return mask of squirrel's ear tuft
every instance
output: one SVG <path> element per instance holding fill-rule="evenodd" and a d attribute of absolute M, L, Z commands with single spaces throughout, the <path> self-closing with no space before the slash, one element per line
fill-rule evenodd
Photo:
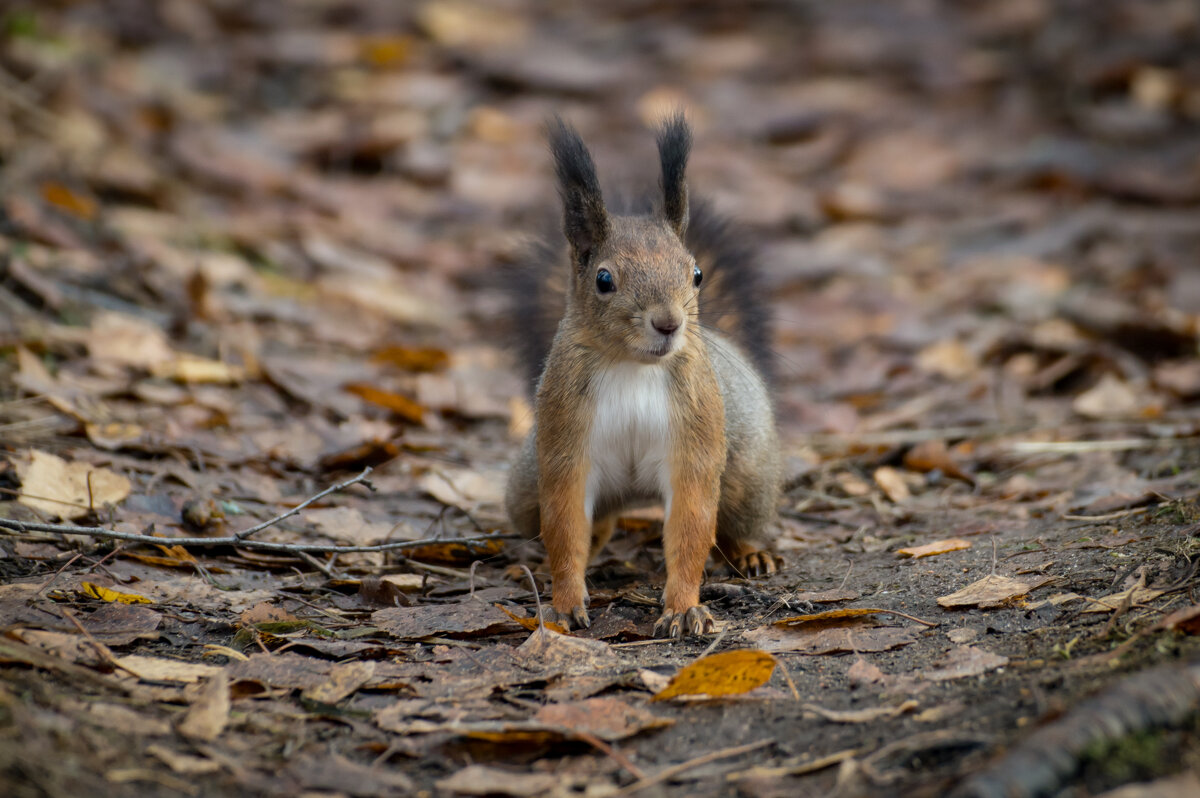
<path fill-rule="evenodd" d="M 609 222 L 592 158 L 578 133 L 557 116 L 547 122 L 546 128 L 564 209 L 564 231 L 572 250 L 573 260 L 577 266 L 584 265 L 601 245 L 608 234 Z"/>
<path fill-rule="evenodd" d="M 665 218 L 681 238 L 687 226 L 689 216 L 688 195 L 685 173 L 692 142 L 690 128 L 682 111 L 677 111 L 662 124 L 658 131 L 657 140 L 662 172 L 662 186 L 664 197 L 663 209 Z"/>

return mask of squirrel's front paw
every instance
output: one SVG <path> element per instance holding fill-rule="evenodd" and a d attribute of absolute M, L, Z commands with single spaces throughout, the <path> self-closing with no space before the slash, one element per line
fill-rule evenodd
<path fill-rule="evenodd" d="M 679 639 L 686 635 L 697 635 L 715 632 L 715 621 L 709 610 L 701 605 L 695 605 L 682 612 L 676 612 L 669 609 L 665 610 L 655 625 L 654 632 L 656 637 L 668 636 Z"/>
<path fill-rule="evenodd" d="M 564 613 L 550 607 L 545 607 L 543 611 L 543 621 L 557 623 L 567 630 L 590 628 L 590 619 L 586 609 L 581 603 Z"/>

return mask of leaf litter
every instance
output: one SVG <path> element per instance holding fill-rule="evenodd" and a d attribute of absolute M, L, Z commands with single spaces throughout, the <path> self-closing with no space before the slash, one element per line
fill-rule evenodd
<path fill-rule="evenodd" d="M 1189 26 L 1104 0 L 1086 27 L 1065 3 L 1039 3 L 1012 13 L 954 4 L 756 7 L 735 18 L 704 8 L 586 6 L 553 14 L 519 0 L 500 13 L 475 2 L 427 0 L 407 9 L 369 0 L 320 10 L 249 2 L 235 13 L 212 2 L 105 10 L 90 2 L 11 9 L 2 21 L 0 158 L 0 468 L 0 779 L 34 780 L 46 794 L 255 794 L 323 791 L 375 795 L 451 790 L 719 793 L 730 775 L 749 793 L 941 794 L 983 766 L 978 740 L 1012 751 L 1047 719 L 1159 659 L 1194 657 L 1197 463 L 1195 228 L 1185 217 L 1199 196 Z M 749 584 L 712 565 L 705 597 L 725 626 L 716 637 L 670 645 L 650 637 L 661 583 L 660 513 L 631 516 L 588 573 L 594 629 L 571 636 L 539 625 L 531 591 L 508 567 L 541 560 L 538 544 L 508 538 L 501 504 L 506 462 L 533 419 L 524 384 L 508 356 L 504 329 L 514 318 L 494 285 L 521 256 L 516 237 L 557 216 L 539 125 L 557 111 L 581 127 L 614 185 L 659 107 L 686 104 L 698 130 L 689 183 L 744 225 L 762 253 L 779 359 L 774 391 L 788 463 L 779 575 Z M 747 646 L 770 658 L 802 700 L 765 684 L 744 700 L 648 702 L 689 666 Z M 772 674 L 760 665 L 710 674 L 705 691 L 741 690 Z M 1098 794 L 1118 781 L 1085 765 L 1075 788 Z M 821 602 L 861 604 L 842 615 L 801 621 Z M 897 549 L 927 540 L 939 555 L 898 559 Z M 963 624 L 945 636 L 902 617 Z M 993 549 L 947 547 L 987 535 Z"/>

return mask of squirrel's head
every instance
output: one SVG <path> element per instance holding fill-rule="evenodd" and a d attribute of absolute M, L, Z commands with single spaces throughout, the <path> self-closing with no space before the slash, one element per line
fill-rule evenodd
<path fill-rule="evenodd" d="M 570 248 L 571 268 L 567 313 L 589 344 L 617 359 L 657 363 L 679 351 L 695 330 L 699 289 L 703 275 L 682 240 L 689 216 L 685 170 L 691 143 L 690 128 L 681 112 L 667 120 L 657 132 L 662 174 L 662 204 L 649 216 L 611 216 L 604 203 L 591 156 L 577 132 L 555 117 L 548 130 L 564 212 L 564 231 Z"/>

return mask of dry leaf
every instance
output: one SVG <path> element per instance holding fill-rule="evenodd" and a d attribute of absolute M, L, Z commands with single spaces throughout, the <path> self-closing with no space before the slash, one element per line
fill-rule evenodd
<path fill-rule="evenodd" d="M 859 599 L 862 595 L 857 591 L 840 588 L 821 591 L 801 591 L 793 595 L 795 602 L 822 603 L 834 603 Z"/>
<path fill-rule="evenodd" d="M 122 604 L 149 604 L 154 603 L 149 599 L 140 595 L 120 592 L 89 582 L 81 582 L 78 592 L 85 596 L 108 602 L 118 602 Z"/>
<path fill-rule="evenodd" d="M 1081 611 L 1085 613 L 1102 613 L 1109 612 L 1119 609 L 1124 605 L 1134 606 L 1148 602 L 1162 595 L 1164 591 L 1148 588 L 1142 585 L 1136 585 L 1128 589 L 1094 599 L 1088 599 L 1089 605 Z"/>
<path fill-rule="evenodd" d="M 206 742 L 214 741 L 225 728 L 229 721 L 230 703 L 229 681 L 226 672 L 222 669 L 210 676 L 200 689 L 195 701 L 189 708 L 177 728 L 183 736 Z"/>
<path fill-rule="evenodd" d="M 101 312 L 93 318 L 90 331 L 85 340 L 89 353 L 97 360 L 148 370 L 173 359 L 175 354 L 169 345 L 166 332 L 162 328 L 143 319 L 114 312 Z"/>
<path fill-rule="evenodd" d="M 364 685 L 373 677 L 376 663 L 372 661 L 354 661 L 333 665 L 326 681 L 302 691 L 301 698 L 321 704 L 334 705 L 351 695 Z"/>
<path fill-rule="evenodd" d="M 819 625 L 823 626 L 838 625 L 851 619 L 857 619 L 887 611 L 879 608 L 844 608 L 817 613 L 794 616 L 775 621 L 772 625 L 779 627 L 797 627 L 809 625 Z"/>
<path fill-rule="evenodd" d="M 994 608 L 1026 594 L 1032 590 L 1052 580 L 1053 578 L 1043 578 L 1031 583 L 1023 582 L 1016 579 L 995 574 L 991 574 L 951 594 L 938 598 L 936 603 L 945 608 L 966 607 L 977 606 L 981 608 Z"/>
<path fill-rule="evenodd" d="M 948 340 L 933 344 L 920 351 L 916 358 L 916 366 L 923 371 L 936 374 L 954 380 L 963 379 L 975 373 L 978 368 L 978 358 L 958 340 Z"/>
<path fill-rule="evenodd" d="M 461 637 L 493 634 L 513 631 L 520 628 L 507 614 L 494 606 L 473 601 L 458 604 L 405 607 L 391 607 L 374 612 L 371 617 L 372 623 L 396 637 L 406 639 L 417 639 L 433 636 Z"/>
<path fill-rule="evenodd" d="M 146 747 L 146 752 L 158 758 L 174 772 L 183 775 L 202 775 L 219 771 L 223 766 L 215 760 L 180 753 L 158 744 L 152 744 Z"/>
<path fill-rule="evenodd" d="M 652 697 L 653 702 L 681 696 L 701 695 L 714 696 L 737 695 L 755 689 L 768 681 L 776 665 L 775 657 L 763 650 L 743 649 L 714 654 L 695 661 L 682 669 L 673 677 L 666 688 Z"/>
<path fill-rule="evenodd" d="M 365 383 L 351 383 L 344 386 L 342 390 L 360 397 L 365 401 L 386 409 L 402 419 L 411 423 L 420 425 L 424 424 L 425 408 L 410 398 L 397 393 L 377 388 Z"/>
<path fill-rule="evenodd" d="M 378 363 L 383 363 L 406 371 L 419 372 L 432 372 L 441 371 L 447 368 L 450 362 L 450 357 L 444 350 L 435 348 L 413 348 L 394 345 L 381 348 L 372 355 L 371 360 Z"/>
<path fill-rule="evenodd" d="M 814 655 L 820 655 L 855 652 L 876 652 L 889 650 L 913 643 L 917 639 L 912 632 L 904 628 L 867 625 L 868 620 L 849 620 L 845 626 L 824 629 L 819 625 L 795 628 L 768 625 L 742 633 L 744 639 L 762 650 L 775 653 L 792 652 Z"/>
<path fill-rule="evenodd" d="M 107 469 L 96 467 L 84 462 L 69 463 L 56 455 L 31 449 L 29 462 L 18 468 L 21 478 L 21 495 L 18 502 L 50 516 L 71 520 L 86 516 L 91 509 L 99 509 L 108 504 L 118 504 L 130 494 L 131 484 L 128 479 Z"/>
<path fill-rule="evenodd" d="M 547 792 L 559 784 L 561 777 L 545 773 L 517 772 L 475 764 L 460 769 L 451 776 L 437 781 L 436 785 L 440 790 L 467 795 L 489 796 L 493 795 L 512 796 L 516 798 L 539 795 Z"/>
<path fill-rule="evenodd" d="M 972 646 L 958 646 L 940 660 L 933 664 L 940 667 L 919 672 L 924 679 L 934 681 L 943 681 L 978 675 L 1007 664 L 1009 658 Z"/>
<path fill-rule="evenodd" d="M 1072 404 L 1073 410 L 1078 414 L 1089 418 L 1106 419 L 1128 417 L 1137 413 L 1141 404 L 1135 391 L 1126 383 L 1107 372 L 1095 386 L 1077 396 Z"/>
<path fill-rule="evenodd" d="M 900 556 L 917 559 L 971 548 L 972 542 L 961 539 L 946 539 L 919 546 L 899 549 L 896 553 Z"/>
<path fill-rule="evenodd" d="M 889 466 L 884 466 L 875 470 L 873 478 L 890 500 L 898 504 L 908 501 L 911 497 L 911 493 L 900 472 L 896 469 Z"/>
<path fill-rule="evenodd" d="M 172 681 L 184 683 L 194 683 L 203 678 L 211 677 L 223 668 L 213 665 L 140 655 L 131 655 L 115 659 L 121 668 L 136 675 L 141 679 L 152 682 L 161 681 Z"/>
<path fill-rule="evenodd" d="M 616 698 L 600 697 L 577 702 L 549 704 L 537 711 L 531 719 L 532 723 L 544 728 L 566 732 L 567 736 L 583 733 L 608 741 L 620 740 L 645 730 L 673 725 L 672 719 L 660 717 L 641 707 L 634 706 Z"/>
<path fill-rule="evenodd" d="M 91 221 L 96 215 L 98 207 L 96 201 L 92 198 L 74 191 L 63 184 L 53 181 L 42 184 L 41 190 L 42 196 L 45 201 L 66 212 L 81 219 Z"/>
<path fill-rule="evenodd" d="M 974 484 L 974 478 L 961 467 L 951 454 L 944 441 L 940 440 L 928 440 L 920 443 L 912 447 L 904 456 L 903 463 L 906 468 L 923 473 L 937 470 L 948 476 Z"/>
<path fill-rule="evenodd" d="M 246 380 L 246 369 L 217 360 L 186 354 L 177 354 L 169 360 L 153 364 L 150 370 L 153 376 L 162 379 L 169 379 L 186 384 L 206 384 L 233 385 Z"/>
<path fill-rule="evenodd" d="M 533 631 L 539 628 L 539 619 L 535 616 L 523 617 L 515 614 L 499 604 L 493 604 L 528 631 Z M 553 632 L 563 635 L 568 634 L 568 630 L 558 623 L 553 621 L 544 621 L 545 628 Z"/>

